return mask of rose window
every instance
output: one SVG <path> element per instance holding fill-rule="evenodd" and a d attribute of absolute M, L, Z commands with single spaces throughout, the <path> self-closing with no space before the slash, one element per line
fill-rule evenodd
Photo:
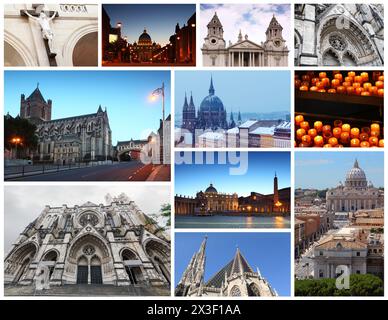
<path fill-rule="evenodd" d="M 343 37 L 337 34 L 336 34 L 329 36 L 329 42 L 331 46 L 335 49 L 339 51 L 341 51 L 345 50 L 346 46 L 346 42 Z"/>

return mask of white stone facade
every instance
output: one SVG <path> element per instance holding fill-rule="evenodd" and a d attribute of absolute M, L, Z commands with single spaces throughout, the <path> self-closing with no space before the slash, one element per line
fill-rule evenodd
<path fill-rule="evenodd" d="M 380 66 L 384 64 L 384 9 L 383 4 L 295 4 L 295 55 L 295 65 L 300 66 Z"/>
<path fill-rule="evenodd" d="M 106 196 L 106 205 L 101 204 L 97 205 L 89 202 L 79 206 L 69 207 L 65 205 L 58 207 L 46 206 L 42 212 L 20 235 L 5 258 L 4 275 L 5 284 L 32 285 L 36 279 L 38 269 L 45 266 L 50 269 L 50 286 L 58 286 L 76 284 L 93 284 L 123 286 L 127 285 L 160 286 L 168 286 L 170 282 L 170 252 L 169 235 L 160 229 L 158 225 L 138 208 L 126 195 L 122 194 L 117 197 Z"/>
<path fill-rule="evenodd" d="M 22 4 L 7 4 L 4 8 L 4 66 L 51 66 L 42 35 L 41 28 L 38 22 L 22 14 L 24 10 L 38 15 L 41 11 L 52 14 L 57 12 L 57 16 L 49 22 L 53 35 L 53 50 L 56 54 L 55 59 L 58 66 L 98 66 L 98 4 L 51 4 L 46 5 Z"/>
<path fill-rule="evenodd" d="M 242 36 L 240 29 L 237 42 L 226 44 L 223 34 L 223 27 L 216 13 L 215 13 L 212 19 L 207 25 L 208 33 L 204 39 L 204 43 L 202 49 L 202 59 L 203 66 L 218 66 L 241 67 L 260 67 L 264 66 L 279 67 L 288 65 L 288 50 L 282 35 L 283 29 L 274 16 L 273 17 L 266 32 L 266 42 L 257 44 L 248 39 L 248 35 Z"/>
<path fill-rule="evenodd" d="M 377 187 L 376 189 L 370 181 L 368 184 L 365 173 L 360 167 L 357 160 L 356 160 L 353 167 L 347 174 L 345 183 L 340 182 L 340 184 L 335 188 L 329 189 L 326 194 L 326 202 L 327 210 L 331 212 L 354 212 L 358 210 L 382 208 L 384 203 L 383 196 Z"/>

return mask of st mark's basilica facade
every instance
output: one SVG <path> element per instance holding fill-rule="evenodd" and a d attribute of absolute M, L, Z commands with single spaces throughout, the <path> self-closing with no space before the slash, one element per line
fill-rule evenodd
<path fill-rule="evenodd" d="M 49 272 L 49 285 L 53 287 L 76 284 L 85 285 L 136 286 L 152 290 L 160 295 L 169 295 L 170 273 L 170 244 L 169 235 L 159 227 L 155 221 L 149 217 L 132 201 L 124 193 L 115 198 L 108 194 L 105 198 L 106 204 L 95 204 L 90 202 L 72 207 L 64 205 L 57 207 L 46 206 L 38 217 L 26 227 L 15 242 L 5 258 L 4 268 L 5 272 L 4 279 L 6 286 L 26 286 L 33 285 L 42 269 L 46 268 Z"/>

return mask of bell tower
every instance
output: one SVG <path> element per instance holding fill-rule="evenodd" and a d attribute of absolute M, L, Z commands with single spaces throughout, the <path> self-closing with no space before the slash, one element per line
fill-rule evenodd
<path fill-rule="evenodd" d="M 283 28 L 277 20 L 274 14 L 266 31 L 266 40 L 264 44 L 265 49 L 266 53 L 267 66 L 288 66 L 288 50 L 286 44 L 286 40 L 283 38 L 282 33 Z"/>
<path fill-rule="evenodd" d="M 203 58 L 203 66 L 225 66 L 226 50 L 225 51 L 226 45 L 223 35 L 223 27 L 216 13 L 215 14 L 207 25 L 208 32 L 207 35 L 204 39 L 205 41 L 202 48 Z"/>
<path fill-rule="evenodd" d="M 274 184 L 274 200 L 273 198 L 274 204 L 275 204 L 279 202 L 278 184 L 278 180 L 276 172 L 275 171 Z"/>
<path fill-rule="evenodd" d="M 39 82 L 36 88 L 27 99 L 24 94 L 21 95 L 20 110 L 20 114 L 21 118 L 28 119 L 35 124 L 46 121 L 50 121 L 51 119 L 52 104 L 52 100 L 48 99 L 47 102 L 43 97 L 39 89 Z"/>

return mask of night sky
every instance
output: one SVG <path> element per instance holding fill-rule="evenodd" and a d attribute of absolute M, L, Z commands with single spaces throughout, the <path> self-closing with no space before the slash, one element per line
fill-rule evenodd
<path fill-rule="evenodd" d="M 103 6 L 109 16 L 112 27 L 116 26 L 117 21 L 122 23 L 122 37 L 127 36 L 130 43 L 137 42 L 140 35 L 146 29 L 152 40 L 163 45 L 169 43 L 169 37 L 175 33 L 175 27 L 178 22 L 181 28 L 195 12 L 195 5 L 191 4 L 105 4 Z"/>

